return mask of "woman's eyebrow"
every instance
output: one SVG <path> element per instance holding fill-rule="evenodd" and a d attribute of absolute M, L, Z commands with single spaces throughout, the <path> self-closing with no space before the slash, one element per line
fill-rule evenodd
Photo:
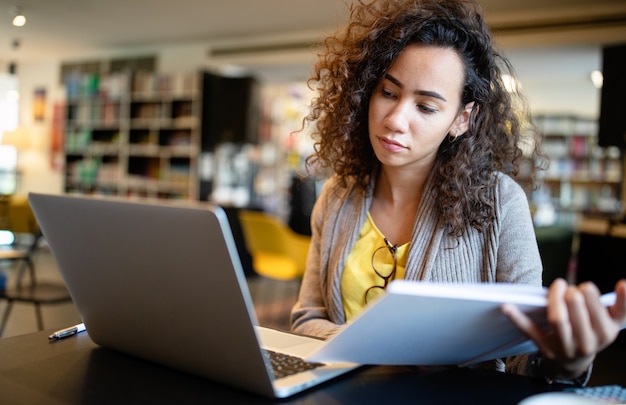
<path fill-rule="evenodd" d="M 439 93 L 434 91 L 422 90 L 416 90 L 414 93 L 417 95 L 426 96 L 436 98 L 446 102 L 448 101 Z M 396 85 L 401 88 L 404 88 L 403 84 L 397 79 L 391 75 L 389 74 L 385 74 L 384 78 L 390 81 Z"/>

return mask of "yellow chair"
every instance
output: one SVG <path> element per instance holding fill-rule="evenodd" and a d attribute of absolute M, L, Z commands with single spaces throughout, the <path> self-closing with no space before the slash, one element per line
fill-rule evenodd
<path fill-rule="evenodd" d="M 0 247 L 0 262 L 3 266 L 7 262 L 14 265 L 6 268 L 16 271 L 11 280 L 7 280 L 5 285 L 0 287 L 0 301 L 6 301 L 6 305 L 0 321 L 0 337 L 2 336 L 12 310 L 14 302 L 34 304 L 38 330 L 43 330 L 44 326 L 41 306 L 54 304 L 71 303 L 72 299 L 64 283 L 39 281 L 37 277 L 33 259 L 43 237 L 25 196 L 11 199 L 5 222 L 9 225 L 7 229 L 15 234 L 31 234 L 32 242 L 26 247 L 21 246 L 15 241 L 13 245 Z"/>
<path fill-rule="evenodd" d="M 241 210 L 238 215 L 243 232 L 246 246 L 252 257 L 252 264 L 255 272 L 263 276 L 281 280 L 289 280 L 301 278 L 304 272 L 311 237 L 296 233 L 281 220 L 273 215 L 259 211 Z"/>

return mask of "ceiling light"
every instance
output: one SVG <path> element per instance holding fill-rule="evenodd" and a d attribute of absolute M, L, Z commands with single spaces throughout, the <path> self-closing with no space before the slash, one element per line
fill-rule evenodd
<path fill-rule="evenodd" d="M 26 21 L 26 18 L 22 11 L 22 8 L 19 6 L 15 6 L 13 10 L 14 12 L 14 17 L 12 21 L 13 26 L 21 27 L 25 25 Z"/>
<path fill-rule="evenodd" d="M 602 88 L 603 82 L 603 75 L 601 71 L 597 70 L 596 70 L 591 73 L 591 82 L 592 80 L 594 86 L 599 89 Z"/>
<path fill-rule="evenodd" d="M 26 19 L 24 15 L 20 14 L 20 15 L 15 16 L 12 22 L 13 25 L 19 27 L 24 26 L 26 22 Z"/>

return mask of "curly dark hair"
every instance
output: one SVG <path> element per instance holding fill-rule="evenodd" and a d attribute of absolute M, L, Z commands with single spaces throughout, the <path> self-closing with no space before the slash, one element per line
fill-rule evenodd
<path fill-rule="evenodd" d="M 358 186 L 365 190 L 372 175 L 379 165 L 368 137 L 368 106 L 372 92 L 399 53 L 409 44 L 423 44 L 453 49 L 460 55 L 465 67 L 465 83 L 461 100 L 463 105 L 474 102 L 468 130 L 465 135 L 452 142 L 444 140 L 440 146 L 434 168 L 437 201 L 452 235 L 461 235 L 468 224 L 481 232 L 492 222 L 494 214 L 493 190 L 496 183 L 495 173 L 499 171 L 517 178 L 524 163 L 524 180 L 532 189 L 537 186 L 536 172 L 546 161 L 539 149 L 541 137 L 531 124 L 524 97 L 517 91 L 507 91 L 502 75 L 503 71 L 514 77 L 512 65 L 493 45 L 490 31 L 483 17 L 481 7 L 472 0 L 379 0 L 368 3 L 358 0 L 350 8 L 350 22 L 325 40 L 308 86 L 319 92 L 311 104 L 310 114 L 303 121 L 313 123 L 314 153 L 306 158 L 307 165 L 318 173 L 332 171 L 346 183 L 349 177 L 354 178 Z"/>

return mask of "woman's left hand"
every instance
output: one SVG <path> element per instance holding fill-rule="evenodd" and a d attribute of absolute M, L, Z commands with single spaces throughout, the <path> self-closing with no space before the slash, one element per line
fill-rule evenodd
<path fill-rule="evenodd" d="M 576 378 L 583 374 L 595 358 L 596 354 L 611 344 L 617 337 L 620 330 L 626 323 L 626 280 L 620 280 L 615 286 L 616 300 L 614 305 L 606 308 L 600 301 L 600 292 L 593 282 L 584 282 L 577 286 L 569 285 L 562 279 L 556 279 L 549 288 L 547 311 L 548 327 L 547 331 L 539 327 L 515 306 L 507 304 L 501 309 L 511 320 L 518 327 L 535 342 L 542 356 L 542 368 L 546 377 L 564 379 Z"/>

